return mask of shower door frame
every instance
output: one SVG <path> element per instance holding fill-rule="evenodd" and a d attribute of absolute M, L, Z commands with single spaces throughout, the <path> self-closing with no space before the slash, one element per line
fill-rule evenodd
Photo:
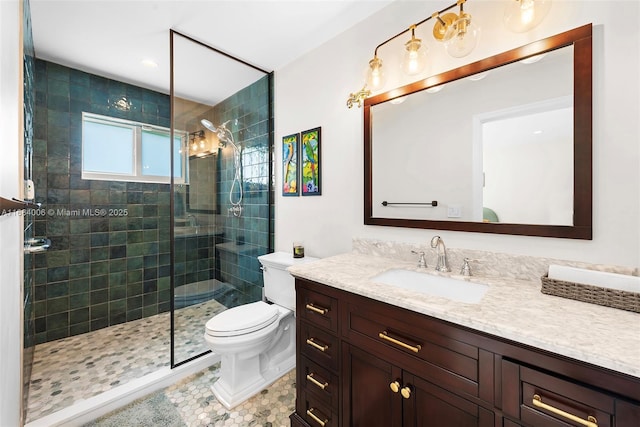
<path fill-rule="evenodd" d="M 263 73 L 268 79 L 268 133 L 269 137 L 268 182 L 267 203 L 269 207 L 268 230 L 268 252 L 273 252 L 273 224 L 272 217 L 274 197 L 273 167 L 274 155 L 273 91 L 274 73 L 263 69 L 173 29 L 170 29 L 169 37 L 170 63 L 170 114 L 171 118 L 170 129 L 170 139 L 173 144 L 175 131 L 174 108 L 175 91 L 174 54 L 174 37 L 178 36 L 207 49 Z M 174 163 L 174 150 L 172 149 L 170 155 L 171 170 L 170 175 L 169 201 L 170 215 L 170 255 L 171 259 L 170 266 L 170 331 L 171 335 L 170 350 L 170 363 L 171 369 L 178 367 L 210 353 L 211 349 L 181 361 L 176 362 L 175 357 L 175 241 L 175 200 Z"/>

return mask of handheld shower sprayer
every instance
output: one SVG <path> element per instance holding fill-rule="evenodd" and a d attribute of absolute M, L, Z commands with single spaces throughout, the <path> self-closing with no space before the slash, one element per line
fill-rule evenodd
<path fill-rule="evenodd" d="M 228 120 L 216 127 L 212 122 L 206 119 L 201 119 L 201 124 L 207 129 L 216 134 L 220 142 L 220 147 L 225 147 L 228 142 L 233 148 L 234 170 L 234 176 L 229 195 L 229 200 L 232 206 L 230 209 L 234 216 L 240 217 L 242 213 L 243 188 L 241 175 L 242 171 L 241 158 L 241 149 L 235 144 L 233 134 L 226 126 L 232 120 Z M 234 191 L 237 186 L 238 195 L 237 200 L 234 200 Z"/>

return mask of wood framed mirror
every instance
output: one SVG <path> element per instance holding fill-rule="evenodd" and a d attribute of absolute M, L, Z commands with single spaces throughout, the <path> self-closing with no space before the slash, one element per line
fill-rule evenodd
<path fill-rule="evenodd" d="M 583 26 L 371 97 L 364 102 L 365 197 L 364 224 L 371 225 L 582 239 L 592 239 L 592 24 Z"/>

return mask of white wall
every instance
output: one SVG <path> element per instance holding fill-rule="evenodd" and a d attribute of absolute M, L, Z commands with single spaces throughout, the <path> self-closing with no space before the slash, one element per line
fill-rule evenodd
<path fill-rule="evenodd" d="M 5 215 L 0 217 L 0 415 L 0 426 L 18 426 L 20 422 L 21 397 L 20 393 L 21 375 L 21 362 L 20 358 L 22 343 L 21 311 L 23 306 L 21 299 L 22 279 L 22 253 L 21 249 L 22 221 L 18 215 Z M 22 65 L 20 31 L 21 15 L 20 2 L 12 0 L 1 0 L 0 6 L 0 196 L 7 198 L 20 197 L 20 172 L 19 147 L 22 140 L 21 133 L 22 110 L 21 105 L 21 76 Z"/>
<path fill-rule="evenodd" d="M 293 239 L 304 239 L 307 254 L 324 257 L 351 250 L 351 238 L 358 237 L 425 243 L 435 234 L 441 235 L 450 247 L 465 248 L 629 266 L 640 266 L 640 142 L 639 36 L 640 6 L 637 1 L 555 1 L 547 18 L 540 26 L 525 34 L 509 33 L 500 22 L 505 2 L 470 0 L 465 9 L 483 23 L 480 45 L 470 56 L 456 60 L 447 58 L 429 35 L 430 23 L 419 27 L 418 35 L 429 44 L 432 64 L 426 75 L 430 75 L 589 23 L 594 24 L 593 192 L 593 241 L 395 228 L 363 225 L 363 120 L 361 108 L 347 109 L 345 104 L 348 94 L 361 88 L 364 81 L 364 70 L 377 44 L 452 2 L 432 1 L 397 1 L 351 29 L 299 59 L 276 71 L 275 101 L 276 115 L 276 158 L 280 159 L 281 136 L 322 125 L 322 197 L 280 197 L 282 161 L 276 161 L 276 250 L 289 250 Z M 396 60 L 404 37 L 379 49 L 379 55 L 388 65 Z M 405 82 L 396 73 L 388 78 L 387 89 Z"/>

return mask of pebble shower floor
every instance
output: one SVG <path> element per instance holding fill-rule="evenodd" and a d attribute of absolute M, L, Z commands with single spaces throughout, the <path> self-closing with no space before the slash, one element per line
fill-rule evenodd
<path fill-rule="evenodd" d="M 36 346 L 27 412 L 27 423 L 73 405 L 76 401 L 97 395 L 136 378 L 141 377 L 169 364 L 170 335 L 169 326 L 169 312 L 163 314 Z M 293 410 L 295 395 L 295 376 L 293 372 L 279 380 L 267 390 L 232 411 L 227 411 L 214 398 L 209 387 L 217 377 L 218 365 L 165 389 L 167 396 L 179 412 L 186 426 L 270 426 L 289 425 L 288 416 Z M 201 351 L 203 329 L 207 319 L 225 308 L 214 300 L 179 310 L 176 321 L 185 324 L 183 331 L 192 331 L 193 339 L 181 337 L 181 342 L 193 344 L 193 348 L 181 348 L 183 359 Z"/>

